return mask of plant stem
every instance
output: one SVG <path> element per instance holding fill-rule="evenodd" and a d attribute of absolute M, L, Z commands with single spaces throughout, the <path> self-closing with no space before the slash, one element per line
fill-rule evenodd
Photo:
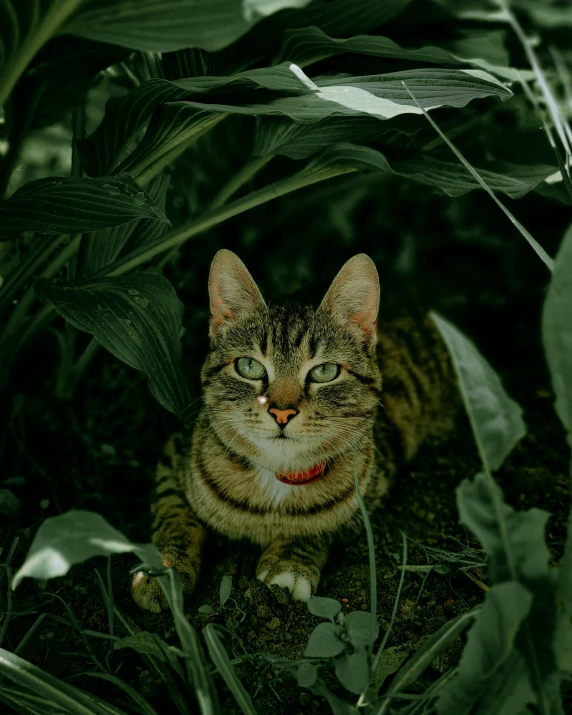
<path fill-rule="evenodd" d="M 427 120 L 435 130 L 447 144 L 451 150 L 459 160 L 488 194 L 519 231 L 551 272 L 554 270 L 554 261 L 546 252 L 534 238 L 496 196 L 479 174 L 445 135 L 423 107 L 419 103 L 416 98 L 407 85 L 403 80 L 402 84 L 417 106 L 423 113 Z"/>
<path fill-rule="evenodd" d="M 226 203 L 229 198 L 248 181 L 258 173 L 273 157 L 273 155 L 266 155 L 268 156 L 259 157 L 252 159 L 244 164 L 240 170 L 234 174 L 230 180 L 222 187 L 209 206 L 209 210 L 217 209 Z"/>
<path fill-rule="evenodd" d="M 3 80 L 0 86 L 0 106 L 4 105 L 20 77 L 26 69 L 28 65 L 39 50 L 56 32 L 84 0 L 65 0 L 59 3 L 51 3 L 51 7 L 43 18 L 38 23 L 38 17 L 30 18 L 28 32 L 23 28 L 16 27 L 17 31 L 25 30 L 21 33 L 25 38 L 23 42 L 3 68 Z M 17 18 L 13 15 L 12 22 L 17 25 Z M 37 9 L 37 3 L 33 5 Z"/>
<path fill-rule="evenodd" d="M 122 275 L 148 261 L 157 255 L 176 246 L 181 245 L 194 236 L 234 216 L 286 194 L 317 182 L 355 171 L 355 168 L 328 168 L 313 172 L 308 172 L 302 177 L 299 173 L 289 179 L 280 181 L 253 192 L 244 197 L 218 209 L 206 212 L 194 220 L 165 234 L 148 245 L 131 253 L 96 273 L 93 277 Z"/>

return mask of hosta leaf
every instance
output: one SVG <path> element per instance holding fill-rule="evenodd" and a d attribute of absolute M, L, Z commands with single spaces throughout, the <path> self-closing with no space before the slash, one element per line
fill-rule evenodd
<path fill-rule="evenodd" d="M 104 119 L 98 128 L 89 136 L 77 143 L 82 165 L 90 176 L 97 176 L 109 174 L 115 169 L 120 159 L 121 154 L 140 129 L 149 121 L 155 109 L 163 103 L 183 98 L 186 94 L 167 80 L 155 79 L 144 83 L 124 97 L 109 99 L 106 105 Z"/>
<path fill-rule="evenodd" d="M 150 544 L 146 545 L 133 544 L 120 532 L 115 529 L 99 515 L 88 511 L 77 510 L 55 517 L 48 518 L 40 525 L 24 562 L 13 578 L 12 588 L 16 588 L 24 577 L 30 577 L 38 579 L 49 579 L 65 575 L 72 566 L 95 556 L 129 552 L 136 553 L 140 559 L 153 568 L 161 570 L 163 566 L 159 553 L 155 547 Z"/>
<path fill-rule="evenodd" d="M 212 51 L 221 49 L 241 36 L 254 24 L 265 16 L 284 8 L 305 6 L 310 0 L 195 0 L 191 2 L 186 0 L 130 0 L 86 0 L 79 10 L 63 28 L 64 32 L 104 42 L 108 42 L 137 50 L 162 52 L 191 47 L 196 47 Z"/>
<path fill-rule="evenodd" d="M 494 702 L 495 712 L 520 713 L 526 704 L 537 702 L 527 675 L 526 663 L 516 648 L 516 639 L 523 622 L 530 611 L 533 596 L 520 584 L 513 581 L 495 585 L 487 592 L 484 603 L 476 621 L 469 632 L 467 640 L 456 675 L 438 694 L 437 705 L 437 715 L 467 715 L 474 712 L 482 714 L 492 712 L 481 707 L 483 699 Z M 512 709 L 506 710 L 508 700 Z M 495 696 L 490 698 L 491 690 Z M 515 694 L 515 688 L 518 683 L 518 689 Z"/>
<path fill-rule="evenodd" d="M 161 235 L 166 229 L 166 224 L 153 219 L 141 219 L 128 223 L 94 232 L 85 233 L 82 237 L 77 260 L 76 274 L 81 277 L 91 276 L 111 263 L 119 256 L 123 248 L 128 251 L 147 242 Z M 164 212 L 165 208 L 166 190 L 170 179 L 166 174 L 161 174 L 151 181 L 147 188 L 147 192 L 152 203 Z"/>
<path fill-rule="evenodd" d="M 462 195 L 472 190 L 480 188 L 479 184 L 460 162 L 450 162 L 442 161 L 429 157 L 422 157 L 418 159 L 401 160 L 392 162 L 392 168 L 395 173 L 412 179 L 419 182 L 439 187 L 449 195 L 453 197 Z M 478 172 L 492 190 L 496 192 L 501 192 L 514 199 L 520 198 L 535 188 L 555 171 L 554 167 L 542 165 L 519 165 L 504 163 L 499 165 L 499 171 L 492 171 L 478 167 Z"/>
<path fill-rule="evenodd" d="M 482 461 L 489 471 L 498 469 L 507 456 L 525 433 L 521 407 L 506 394 L 498 376 L 472 343 L 450 323 L 432 312 L 431 316 L 448 348 L 457 377 L 461 393 L 469 418 Z"/>
<path fill-rule="evenodd" d="M 74 11 L 83 0 L 1 0 L 0 5 L 0 78 L 0 108 L 4 105 L 14 86 L 36 53 L 58 28 Z"/>
<path fill-rule="evenodd" d="M 202 77 L 178 80 L 174 84 L 188 91 L 189 95 L 196 94 L 232 84 L 242 86 L 243 91 L 249 85 L 271 90 L 290 93 L 295 96 L 267 97 L 265 102 L 245 103 L 241 92 L 233 101 L 233 94 L 225 92 L 225 102 L 187 100 L 190 105 L 201 109 L 242 114 L 271 115 L 282 114 L 301 122 L 316 122 L 333 115 L 367 114 L 384 119 L 407 113 L 420 114 L 421 112 L 403 85 L 405 81 L 422 107 L 431 108 L 442 106 L 463 107 L 473 99 L 494 96 L 504 100 L 512 96 L 511 91 L 492 77 L 479 70 L 424 69 L 360 77 L 320 77 L 304 81 L 285 64 L 274 67 L 247 71 L 231 77 L 214 78 Z M 262 100 L 266 95 L 258 93 Z"/>
<path fill-rule="evenodd" d="M 29 182 L 16 192 L 6 201 L 0 203 L 0 223 L 4 232 L 3 239 L 14 238 L 24 231 L 36 231 L 47 234 L 54 234 L 89 231 L 122 224 L 141 218 L 151 218 L 166 222 L 166 217 L 130 175 L 123 175 L 93 179 L 85 178 L 70 178 L 42 179 Z"/>
<path fill-rule="evenodd" d="M 137 147 L 117 170 L 121 172 L 128 172 L 142 183 L 146 183 L 149 178 L 155 175 L 202 134 L 223 119 L 224 115 L 198 111 L 184 102 L 168 102 L 157 108 L 152 117 L 144 137 Z"/>
<path fill-rule="evenodd" d="M 417 48 L 407 48 L 401 46 L 389 38 L 377 35 L 360 35 L 344 39 L 330 37 L 317 26 L 285 31 L 282 46 L 276 58 L 276 62 L 293 62 L 299 65 L 304 65 L 332 55 L 351 53 L 419 62 L 457 66 L 468 63 L 512 80 L 518 80 L 518 71 L 508 67 L 508 58 L 503 46 L 504 33 L 496 31 L 487 33 L 478 41 L 460 40 L 455 43 L 455 52 L 439 47 L 429 46 Z M 497 48 L 493 63 L 481 57 L 491 55 L 490 45 Z M 486 53 L 482 53 L 481 49 L 487 49 Z"/>
<path fill-rule="evenodd" d="M 36 292 L 42 300 L 49 301 L 64 318 L 78 329 L 89 332 L 109 351 L 128 365 L 144 372 L 148 379 L 150 390 L 159 403 L 185 421 L 188 416 L 190 397 L 180 364 L 180 336 L 183 308 L 171 284 L 164 277 L 148 273 L 142 273 L 129 276 L 88 280 L 69 286 L 59 286 L 46 280 L 36 283 Z"/>

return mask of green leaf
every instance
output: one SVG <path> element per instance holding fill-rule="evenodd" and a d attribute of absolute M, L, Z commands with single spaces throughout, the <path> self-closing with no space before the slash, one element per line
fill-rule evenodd
<path fill-rule="evenodd" d="M 265 16 L 284 8 L 304 6 L 310 0 L 195 0 L 191 3 L 186 0 L 143 0 L 87 0 L 65 26 L 63 32 L 144 51 L 167 52 L 189 47 L 196 47 L 212 51 L 219 50 L 243 35 L 253 25 Z"/>
<path fill-rule="evenodd" d="M 138 246 L 143 246 L 148 242 L 161 235 L 166 229 L 166 224 L 153 219 L 142 219 L 128 223 L 94 232 L 87 233 L 82 236 L 80 248 L 78 253 L 76 275 L 82 277 L 93 275 L 114 261 L 120 254 L 124 248 L 126 252 Z M 147 193 L 151 202 L 163 213 L 165 209 L 166 193 L 169 181 L 169 177 L 164 173 L 156 177 L 147 187 Z"/>
<path fill-rule="evenodd" d="M 518 404 L 508 397 L 503 388 L 499 378 L 487 361 L 482 357 L 475 346 L 450 323 L 434 313 L 430 314 L 448 348 L 457 377 L 461 393 L 469 418 L 482 461 L 488 470 L 497 470 L 515 446 L 525 434 L 525 427 L 522 417 L 522 411 Z"/>
<path fill-rule="evenodd" d="M 484 33 L 479 42 L 464 40 L 457 40 L 454 52 L 442 47 L 428 46 L 417 48 L 404 48 L 389 38 L 377 35 L 360 35 L 343 39 L 330 37 L 318 27 L 305 27 L 294 30 L 289 30 L 284 33 L 282 45 L 276 59 L 276 63 L 286 61 L 295 63 L 301 66 L 334 55 L 349 53 L 420 62 L 458 66 L 464 64 L 469 64 L 494 73 L 511 80 L 518 81 L 518 71 L 508 66 L 508 58 L 503 46 L 504 32 L 496 31 Z M 490 49 L 491 45 L 497 50 L 493 62 L 482 58 L 482 50 L 487 49 L 486 55 L 492 55 Z"/>
<path fill-rule="evenodd" d="M 434 108 L 442 106 L 463 107 L 473 99 L 494 96 L 504 101 L 512 96 L 512 92 L 489 74 L 477 70 L 422 69 L 359 77 L 325 77 L 307 78 L 294 66 L 296 75 L 286 63 L 274 67 L 251 70 L 229 77 L 199 77 L 175 81 L 175 85 L 188 91 L 189 95 L 204 93 L 216 88 L 238 84 L 241 90 L 233 103 L 233 94 L 225 94 L 225 103 L 188 101 L 190 105 L 200 109 L 251 115 L 285 115 L 302 122 L 314 122 L 333 115 L 367 114 L 386 120 L 403 113 L 422 114 L 402 84 L 406 81 L 423 108 Z M 267 95 L 266 102 L 244 103 L 244 89 L 250 86 L 294 95 L 277 97 L 260 93 L 261 100 Z"/>
<path fill-rule="evenodd" d="M 184 655 L 181 651 L 168 644 L 159 637 L 156 633 L 152 633 L 145 631 L 139 631 L 131 635 L 123 638 L 114 642 L 113 647 L 116 650 L 127 648 L 131 648 L 141 654 L 150 656 L 166 663 L 171 663 L 179 657 Z"/>
<path fill-rule="evenodd" d="M 68 713 L 72 715 L 124 715 L 124 713 L 113 706 L 84 691 L 50 675 L 33 664 L 8 651 L 0 648 L 0 673 L 12 681 L 47 700 L 47 708 L 37 712 L 51 712 L 54 705 L 58 708 L 60 713 Z M 42 705 L 40 700 L 36 705 Z"/>
<path fill-rule="evenodd" d="M 95 179 L 79 178 L 42 179 L 28 182 L 8 199 L 0 204 L 0 221 L 5 232 L 4 239 L 16 237 L 24 231 L 36 231 L 46 234 L 54 234 L 90 231 L 126 223 L 139 218 L 152 218 L 167 222 L 163 212 L 152 202 L 150 198 L 128 174 Z"/>
<path fill-rule="evenodd" d="M 104 347 L 121 360 L 134 368 L 142 371 L 148 377 L 150 390 L 159 403 L 185 421 L 189 414 L 190 398 L 187 385 L 180 366 L 181 345 L 180 341 L 183 307 L 170 283 L 163 277 L 148 272 L 129 276 L 88 280 L 69 286 L 59 286 L 46 280 L 36 283 L 36 293 L 43 301 L 49 301 L 64 318 L 78 329 L 91 333 Z"/>
<path fill-rule="evenodd" d="M 378 692 L 381 687 L 388 676 L 398 671 L 404 661 L 411 653 L 412 649 L 410 644 L 406 644 L 388 647 L 383 650 L 382 654 L 377 666 L 372 685 L 374 692 Z"/>
<path fill-rule="evenodd" d="M 360 694 L 365 691 L 369 683 L 370 675 L 368 653 L 362 649 L 350 654 L 344 653 L 335 663 L 335 673 L 339 681 L 346 689 L 355 694 Z"/>
<path fill-rule="evenodd" d="M 335 599 L 323 597 L 313 596 L 307 602 L 307 606 L 310 613 L 317 616 L 333 620 L 342 607 L 341 603 Z"/>
<path fill-rule="evenodd" d="M 221 581 L 219 592 L 219 597 L 220 607 L 223 608 L 227 601 L 230 596 L 232 589 L 232 577 L 228 575 L 224 575 Z"/>
<path fill-rule="evenodd" d="M 572 277 L 572 224 L 564 236 L 557 256 L 553 273 L 544 305 L 542 319 L 542 336 L 545 353 L 551 376 L 553 389 L 556 397 L 556 411 L 567 432 L 569 445 L 572 449 Z"/>
<path fill-rule="evenodd" d="M 486 594 L 484 603 L 477 619 L 469 633 L 455 677 L 438 694 L 437 709 L 438 715 L 467 715 L 472 712 L 485 713 L 491 712 L 481 707 L 477 710 L 472 709 L 485 698 L 493 700 L 498 711 L 507 706 L 503 699 L 509 699 L 512 709 L 504 712 L 518 713 L 529 703 L 537 703 L 536 698 L 527 677 L 526 664 L 516 647 L 516 640 L 522 624 L 531 609 L 532 595 L 518 582 L 506 582 L 493 586 Z M 519 683 L 519 692 L 515 693 L 513 688 L 504 688 L 507 681 Z M 492 690 L 494 698 L 489 697 Z"/>
<path fill-rule="evenodd" d="M 320 623 L 311 633 L 304 653 L 304 657 L 326 658 L 332 658 L 341 653 L 345 648 L 345 644 L 340 637 L 342 631 L 341 627 L 332 623 Z"/>
<path fill-rule="evenodd" d="M 153 545 L 139 545 L 131 543 L 123 534 L 112 527 L 99 515 L 88 511 L 79 510 L 46 519 L 40 526 L 24 562 L 13 578 L 12 588 L 16 588 L 24 577 L 33 577 L 40 581 L 65 575 L 72 566 L 95 556 L 130 552 L 134 553 L 151 566 L 160 570 L 164 568 L 159 553 Z"/>
<path fill-rule="evenodd" d="M 80 4 L 83 0 L 3 0 L 0 6 L 0 76 L 3 80 L 0 84 L 0 108 L 4 105 L 16 83 L 40 48 L 61 26 Z"/>
<path fill-rule="evenodd" d="M 362 611 L 352 611 L 346 617 L 344 623 L 344 627 L 350 641 L 356 648 L 361 646 L 372 645 L 378 637 L 379 627 L 376 616 L 370 612 Z"/>
<path fill-rule="evenodd" d="M 208 615 L 214 615 L 215 613 L 213 607 L 207 604 L 198 607 L 198 612 Z"/>
<path fill-rule="evenodd" d="M 315 684 L 318 677 L 318 669 L 311 663 L 307 662 L 303 662 L 298 668 L 296 672 L 297 682 L 301 687 L 310 688 Z"/>

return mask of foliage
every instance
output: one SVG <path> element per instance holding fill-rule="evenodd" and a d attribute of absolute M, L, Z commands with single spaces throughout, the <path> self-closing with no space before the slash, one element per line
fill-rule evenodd
<path fill-rule="evenodd" d="M 331 219 L 346 227 L 336 237 L 343 249 L 362 204 L 390 200 L 392 185 L 422 196 L 456 198 L 484 188 L 553 273 L 544 308 L 542 335 L 559 415 L 572 447 L 572 228 L 567 232 L 555 261 L 516 217 L 525 202 L 542 196 L 546 207 L 572 204 L 569 48 L 557 30 L 571 26 L 570 13 L 559 3 L 410 0 L 196 0 L 0 0 L 0 390 L 10 404 L 12 380 L 23 354 L 51 329 L 57 334 L 61 362 L 45 366 L 58 398 L 71 398 L 99 346 L 144 375 L 157 402 L 189 425 L 192 392 L 181 364 L 183 309 L 176 287 L 162 272 L 188 241 L 225 223 L 240 215 L 245 220 L 244 245 L 267 246 L 264 213 L 248 216 L 281 196 L 283 211 L 295 216 L 307 200 L 298 239 L 291 234 L 285 250 L 294 255 L 302 240 L 328 264 L 331 226 L 312 208 L 326 180 Z M 559 569 L 550 566 L 545 534 L 547 512 L 511 508 L 492 476 L 525 433 L 521 408 L 507 395 L 493 368 L 450 322 L 432 315 L 449 348 L 483 469 L 456 490 L 460 521 L 477 537 L 487 555 L 490 586 L 483 605 L 449 621 L 411 654 L 386 648 L 407 568 L 407 540 L 404 535 L 400 582 L 392 619 L 375 654 L 378 631 L 374 541 L 365 511 L 371 578 L 370 611 L 343 612 L 340 602 L 317 596 L 307 604 L 311 614 L 325 619 L 310 635 L 303 660 L 277 664 L 315 694 L 325 697 L 335 714 L 433 711 L 439 713 L 525 712 L 531 705 L 544 715 L 561 712 L 562 673 L 572 674 L 572 542 L 569 537 Z M 201 712 L 219 712 L 216 692 L 199 637 L 183 614 L 181 587 L 173 571 L 164 568 L 154 547 L 134 544 L 95 513 L 76 510 L 43 522 L 13 586 L 25 576 L 48 580 L 93 555 L 134 552 L 159 581 L 171 606 L 179 647 L 137 627 L 114 609 L 111 580 L 100 586 L 109 617 L 109 647 L 136 649 L 151 672 L 167 686 L 174 708 L 185 715 L 194 697 Z M 8 650 L 0 649 L 0 700 L 18 712 L 121 712 L 89 693 L 57 679 Z M 244 713 L 256 711 L 229 658 L 240 622 L 239 606 L 223 626 L 211 621 L 203 628 L 208 654 Z M 401 699 L 440 653 L 469 628 L 460 664 L 433 684 L 416 703 Z M 488 238 L 484 217 L 458 219 L 459 241 L 511 241 L 501 230 Z M 140 712 L 155 712 L 143 696 L 100 663 L 92 676 L 117 684 Z M 52 130 L 66 141 L 51 165 L 34 165 L 34 141 L 45 155 L 53 142 Z M 200 612 L 214 620 L 231 601 L 231 579 L 221 582 L 218 610 L 203 605 Z M 0 491 L 0 514 L 16 514 L 20 503 L 7 480 Z M 194 277 L 201 272 L 197 247 L 186 246 L 181 260 Z M 345 701 L 326 687 L 329 668 L 349 695 Z M 528 39 L 531 28 L 551 40 L 549 49 Z M 520 200 L 513 214 L 497 196 Z M 120 639 L 114 632 L 116 618 L 128 635 Z M 409 261 L 405 237 L 399 270 Z M 9 600 L 0 639 L 5 635 L 11 607 Z M 11 551 L 2 572 L 11 579 Z M 412 233 L 426 231 L 412 216 Z M 188 306 L 186 320 L 195 321 L 193 306 Z M 382 217 L 375 228 L 386 239 Z M 546 138 L 538 144 L 538 125 Z"/>

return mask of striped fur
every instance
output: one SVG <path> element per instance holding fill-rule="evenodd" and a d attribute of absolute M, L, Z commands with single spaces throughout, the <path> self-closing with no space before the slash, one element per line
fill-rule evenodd
<path fill-rule="evenodd" d="M 166 564 L 176 567 L 187 593 L 193 591 L 199 574 L 201 546 L 208 528 L 234 539 L 245 538 L 263 547 L 256 576 L 267 584 L 289 588 L 294 599 L 307 600 L 315 591 L 332 541 L 359 523 L 358 506 L 354 485 L 354 457 L 368 510 L 376 507 L 385 493 L 400 459 L 412 457 L 424 438 L 449 427 L 458 402 L 453 374 L 446 352 L 430 319 L 406 312 L 384 315 L 376 329 L 379 295 L 378 275 L 371 260 L 362 254 L 344 265 L 317 311 L 306 306 L 267 306 L 242 262 L 230 251 L 220 251 L 214 259 L 209 282 L 211 301 L 211 350 L 202 369 L 203 406 L 191 436 L 173 436 L 157 469 L 153 541 L 160 549 Z M 132 589 L 136 601 L 143 607 L 157 612 L 165 605 L 154 581 L 136 573 Z M 327 467 L 322 477 L 306 485 L 290 485 L 278 481 L 275 474 L 303 472 L 325 460 Z M 339 376 L 327 383 L 310 382 L 309 370 L 325 362 L 341 365 Z M 266 370 L 259 380 L 246 379 L 238 373 L 235 361 L 242 356 L 258 361 Z M 273 407 L 298 412 L 282 427 L 269 411 Z"/>

